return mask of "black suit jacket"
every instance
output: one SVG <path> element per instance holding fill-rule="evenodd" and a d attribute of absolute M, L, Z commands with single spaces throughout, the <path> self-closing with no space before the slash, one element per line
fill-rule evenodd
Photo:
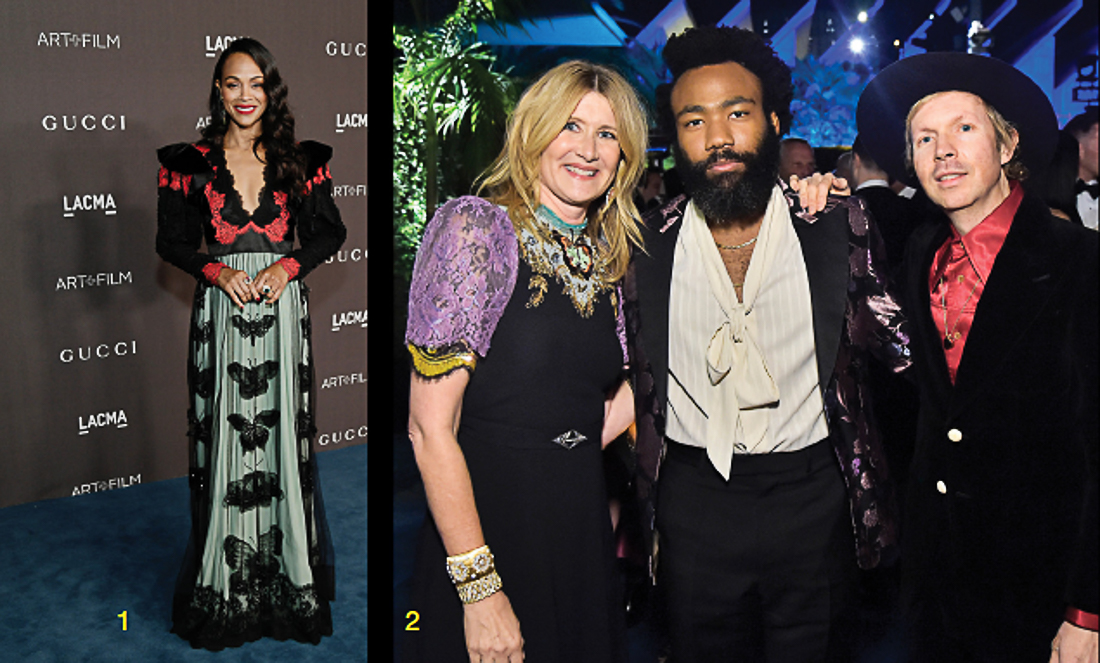
<path fill-rule="evenodd" d="M 1100 597 L 1097 582 L 1097 513 L 1098 379 L 1097 234 L 1053 217 L 1039 199 L 1025 196 L 994 264 L 976 310 L 954 385 L 950 383 L 941 337 L 931 318 L 928 278 L 934 254 L 949 233 L 946 217 L 915 230 L 907 249 L 905 291 L 921 405 L 914 462 L 911 470 L 903 554 L 907 593 L 916 615 L 932 606 L 947 625 L 977 650 L 1006 657 L 999 660 L 1044 660 L 1067 604 L 1096 614 Z"/>
<path fill-rule="evenodd" d="M 858 561 L 865 569 L 895 554 L 897 531 L 895 499 L 889 473 L 870 411 L 865 385 L 868 351 L 898 370 L 909 365 L 906 333 L 899 306 L 885 290 L 885 277 L 878 267 L 882 258 L 881 242 L 861 199 L 831 197 L 825 210 L 817 215 L 801 214 L 798 199 L 789 188 L 783 188 L 803 254 L 809 280 L 818 372 L 831 439 L 846 482 L 852 510 Z M 675 246 L 688 199 L 681 197 L 646 215 L 645 253 L 636 255 L 624 281 L 624 307 L 637 413 L 638 488 L 648 535 L 652 533 L 655 499 L 654 488 L 663 455 L 668 374 L 669 300 Z"/>
<path fill-rule="evenodd" d="M 909 236 L 919 223 L 919 216 L 915 201 L 897 195 L 893 190 L 885 186 L 868 186 L 854 193 L 866 202 L 884 242 L 888 270 L 892 281 L 896 281 L 903 258 L 905 245 Z"/>

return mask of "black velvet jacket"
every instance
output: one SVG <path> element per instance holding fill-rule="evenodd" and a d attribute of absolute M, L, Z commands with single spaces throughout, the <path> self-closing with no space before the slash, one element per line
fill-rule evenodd
<path fill-rule="evenodd" d="M 945 622 L 978 651 L 1004 654 L 1002 660 L 1044 660 L 1067 605 L 1096 614 L 1098 607 L 1097 554 L 1098 346 L 1098 234 L 1052 216 L 1040 200 L 1025 195 L 994 264 L 976 310 L 954 386 L 949 379 L 941 337 L 930 314 L 929 271 L 935 252 L 950 232 L 946 217 L 916 229 L 907 247 L 904 293 L 922 402 L 903 533 L 903 566 L 911 601 L 937 604 Z M 1037 649 L 1027 650 L 1023 642 L 1034 642 Z"/>

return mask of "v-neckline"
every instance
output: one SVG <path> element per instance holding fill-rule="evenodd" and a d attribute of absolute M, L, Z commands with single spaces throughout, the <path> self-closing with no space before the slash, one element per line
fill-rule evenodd
<path fill-rule="evenodd" d="M 223 147 L 221 156 L 228 179 L 229 188 L 232 190 L 236 197 L 238 206 L 248 219 L 252 220 L 263 203 L 263 198 L 266 192 L 267 186 L 266 177 L 263 178 L 264 182 L 257 194 L 257 206 L 250 211 L 245 208 L 243 196 L 240 191 L 236 186 L 235 177 L 232 170 L 228 164 L 228 160 Z M 266 164 L 263 170 L 266 175 Z"/>

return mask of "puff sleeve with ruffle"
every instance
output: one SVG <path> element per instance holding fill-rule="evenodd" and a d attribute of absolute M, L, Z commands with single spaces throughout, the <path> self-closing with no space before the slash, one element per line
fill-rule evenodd
<path fill-rule="evenodd" d="M 333 151 L 330 147 L 321 143 L 306 140 L 300 143 L 306 154 L 308 179 L 306 183 L 306 192 L 296 219 L 299 243 L 299 247 L 279 261 L 287 271 L 291 279 L 302 278 L 337 251 L 346 239 L 347 232 L 333 198 L 333 182 L 328 166 Z"/>
<path fill-rule="evenodd" d="M 512 224 L 505 211 L 481 198 L 466 196 L 451 200 L 438 210 L 426 228 L 416 259 L 410 290 L 406 343 L 413 358 L 413 367 L 418 374 L 427 378 L 439 377 L 459 368 L 474 370 L 477 356 L 484 357 L 489 349 L 492 335 L 512 294 L 517 275 L 519 255 L 518 243 Z"/>
<path fill-rule="evenodd" d="M 158 194 L 156 251 L 164 260 L 197 278 L 213 283 L 223 265 L 217 259 L 199 251 L 203 237 L 204 207 L 203 188 L 213 174 L 208 162 L 192 144 L 180 143 L 158 149 L 157 154 L 161 165 L 158 175 Z"/>

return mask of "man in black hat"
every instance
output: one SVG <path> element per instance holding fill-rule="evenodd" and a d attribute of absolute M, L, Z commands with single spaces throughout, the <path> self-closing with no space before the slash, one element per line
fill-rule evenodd
<path fill-rule="evenodd" d="M 914 364 L 922 398 L 903 529 L 903 586 L 919 661 L 1097 661 L 1097 585 L 1098 301 L 1096 275 L 1098 247 L 1096 234 L 1053 217 L 1042 201 L 1025 194 L 1027 169 L 1040 170 L 1049 162 L 1058 137 L 1055 115 L 1044 93 L 1026 75 L 995 59 L 958 53 L 929 53 L 904 59 L 884 69 L 867 87 L 857 109 L 858 130 L 877 162 L 895 177 L 918 184 L 945 215 L 913 231 L 907 248 L 903 290 L 911 327 Z"/>
<path fill-rule="evenodd" d="M 675 138 L 677 168 L 689 193 L 646 215 L 646 252 L 636 256 L 623 287 L 638 413 L 637 449 L 643 476 L 640 486 L 659 475 L 655 524 L 660 536 L 657 581 L 667 599 L 673 659 L 679 663 L 719 661 L 809 662 L 843 655 L 842 620 L 852 612 L 844 597 L 857 566 L 873 567 L 895 552 L 895 504 L 880 444 L 867 402 L 866 369 L 871 351 L 899 370 L 910 363 L 898 305 L 884 290 L 881 244 L 861 200 L 826 196 L 828 185 L 813 191 L 814 212 L 801 209 L 808 198 L 778 182 L 779 138 L 790 127 L 791 71 L 759 36 L 741 29 L 705 27 L 670 38 L 663 52 L 674 81 L 659 93 L 662 121 Z"/>

